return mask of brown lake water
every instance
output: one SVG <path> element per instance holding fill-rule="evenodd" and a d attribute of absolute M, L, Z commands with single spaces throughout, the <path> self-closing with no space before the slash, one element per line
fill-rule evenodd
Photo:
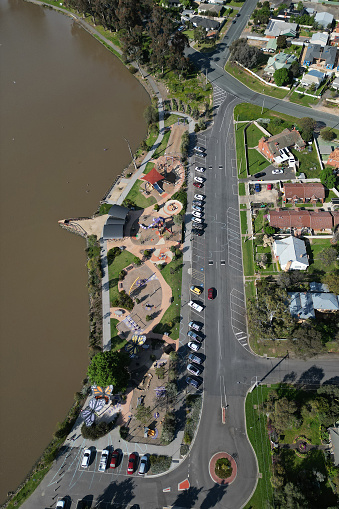
<path fill-rule="evenodd" d="M 124 138 L 128 138 L 134 151 L 147 132 L 142 114 L 150 99 L 146 91 L 113 55 L 68 17 L 21 0 L 0 0 L 0 218 L 1 238 L 0 261 L 0 324 L 1 343 L 0 362 L 1 414 L 0 424 L 1 472 L 0 502 L 4 500 L 8 491 L 16 489 L 50 440 L 58 421 L 62 421 L 85 375 L 88 362 L 88 304 L 85 241 L 62 230 L 57 223 L 58 219 L 91 215 L 108 188 L 131 158 Z"/>

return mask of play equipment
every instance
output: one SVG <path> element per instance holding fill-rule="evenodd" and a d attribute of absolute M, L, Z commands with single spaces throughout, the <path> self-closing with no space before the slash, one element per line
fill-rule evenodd
<path fill-rule="evenodd" d="M 140 288 L 146 285 L 149 280 L 154 279 L 155 273 L 152 273 L 151 276 L 146 279 L 145 279 L 138 277 L 135 279 L 131 286 L 129 290 L 129 295 L 131 295 L 132 291 L 136 288 Z"/>
<path fill-rule="evenodd" d="M 164 218 L 160 217 L 155 217 L 157 218 L 153 218 L 152 223 L 148 226 L 144 225 L 143 223 L 139 223 L 140 227 L 143 229 L 151 229 L 157 227 L 162 227 L 165 220 Z"/>

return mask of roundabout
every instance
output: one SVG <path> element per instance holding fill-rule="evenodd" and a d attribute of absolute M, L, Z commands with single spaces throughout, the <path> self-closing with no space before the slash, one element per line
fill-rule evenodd
<path fill-rule="evenodd" d="M 212 480 L 216 483 L 222 485 L 230 485 L 235 479 L 237 475 L 237 465 L 233 457 L 229 454 L 225 452 L 218 452 L 211 457 L 209 464 L 209 473 Z M 223 463 L 227 463 L 226 472 L 229 471 L 228 477 L 222 478 L 221 474 L 217 474 L 218 471 L 221 472 L 223 467 L 222 466 L 223 460 L 227 460 Z"/>

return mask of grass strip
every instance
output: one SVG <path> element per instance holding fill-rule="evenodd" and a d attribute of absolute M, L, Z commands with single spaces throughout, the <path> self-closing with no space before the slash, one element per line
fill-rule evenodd
<path fill-rule="evenodd" d="M 244 129 L 247 124 L 237 124 L 235 130 L 236 143 L 237 165 L 239 178 L 247 178 L 246 165 L 245 156 L 244 133 Z"/>
<path fill-rule="evenodd" d="M 242 239 L 242 247 L 243 259 L 244 275 L 246 276 L 250 276 L 254 275 L 254 269 L 253 248 L 253 242 L 252 240 Z"/>
<path fill-rule="evenodd" d="M 141 193 L 140 186 L 145 183 L 137 179 L 127 196 L 125 200 L 130 200 L 130 202 L 134 204 L 134 206 L 140 209 L 144 209 L 156 203 L 156 199 L 152 196 L 148 197 L 148 198 Z"/>
<path fill-rule="evenodd" d="M 134 255 L 129 252 L 129 251 L 125 250 L 120 253 L 108 267 L 109 282 L 110 302 L 111 302 L 115 299 L 119 298 L 118 281 L 119 283 L 119 273 L 126 267 L 134 262 Z M 111 332 L 112 330 L 112 323 L 111 325 Z"/>
<path fill-rule="evenodd" d="M 239 183 L 239 196 L 244 196 L 246 195 L 245 184 L 246 183 Z"/>
<path fill-rule="evenodd" d="M 247 234 L 248 230 L 247 219 L 247 211 L 242 211 L 240 212 L 241 226 L 241 233 L 243 234 Z"/>

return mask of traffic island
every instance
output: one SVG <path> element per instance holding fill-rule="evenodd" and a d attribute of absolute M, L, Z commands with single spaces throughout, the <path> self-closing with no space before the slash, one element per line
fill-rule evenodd
<path fill-rule="evenodd" d="M 235 479 L 237 474 L 237 466 L 235 461 L 232 456 L 225 452 L 218 452 L 210 459 L 209 466 L 209 473 L 212 480 L 216 483 L 223 485 L 228 485 L 232 483 Z M 222 473 L 224 472 L 227 476 L 223 478 Z M 225 459 L 227 461 L 221 461 Z M 226 473 L 229 472 L 229 475 Z"/>

